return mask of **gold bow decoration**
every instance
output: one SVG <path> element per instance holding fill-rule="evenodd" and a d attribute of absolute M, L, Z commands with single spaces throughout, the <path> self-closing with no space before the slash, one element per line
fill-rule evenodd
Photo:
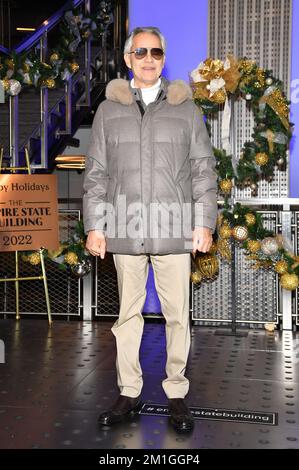
<path fill-rule="evenodd" d="M 277 114 L 281 121 L 284 126 L 288 131 L 290 127 L 289 120 L 289 110 L 288 105 L 282 94 L 281 90 L 278 88 L 269 87 L 261 98 L 260 103 L 261 105 L 266 104 L 271 107 L 272 110 Z"/>
<path fill-rule="evenodd" d="M 194 92 L 194 98 L 203 99 L 207 99 L 219 103 L 224 103 L 227 96 L 227 92 L 233 93 L 236 89 L 240 78 L 239 65 L 237 60 L 232 55 L 228 55 L 224 62 L 218 59 L 209 58 L 199 64 L 197 68 L 191 72 L 192 87 Z"/>

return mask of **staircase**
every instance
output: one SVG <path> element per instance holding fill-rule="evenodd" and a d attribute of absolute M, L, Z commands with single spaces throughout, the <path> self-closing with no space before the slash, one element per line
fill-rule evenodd
<path fill-rule="evenodd" d="M 115 28 L 124 23 L 123 16 L 112 24 L 114 30 L 110 36 L 110 41 L 103 37 L 101 42 L 88 41 L 78 47 L 76 60 L 80 67 L 79 71 L 71 76 L 63 87 L 52 89 L 36 89 L 32 87 L 25 88 L 15 97 L 9 97 L 4 104 L 0 104 L 0 144 L 4 149 L 4 161 L 7 166 L 23 166 L 25 161 L 25 146 L 29 149 L 30 159 L 33 172 L 51 172 L 55 166 L 55 157 L 74 141 L 72 137 L 82 123 L 91 124 L 93 113 L 104 96 L 104 90 L 108 80 L 122 75 L 119 65 L 120 47 L 116 47 L 115 37 L 120 38 L 120 33 L 116 34 Z M 116 2 L 115 15 L 121 16 L 121 6 L 124 2 Z M 84 0 L 76 0 L 76 3 L 84 5 Z M 16 148 L 14 151 L 14 142 L 17 142 Z"/>

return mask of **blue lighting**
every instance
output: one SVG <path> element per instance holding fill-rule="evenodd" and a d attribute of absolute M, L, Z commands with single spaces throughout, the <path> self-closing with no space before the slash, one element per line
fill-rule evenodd
<path fill-rule="evenodd" d="M 189 74 L 201 61 L 206 59 L 207 55 L 208 0 L 185 0 L 184 2 L 169 0 L 129 0 L 129 31 L 138 26 L 155 26 L 159 27 L 167 42 L 166 59 L 166 64 L 163 73 L 164 76 L 171 80 L 176 79 L 183 79 L 189 82 Z"/>
<path fill-rule="evenodd" d="M 298 182 L 299 168 L 299 56 L 297 48 L 299 41 L 298 23 L 299 23 L 299 0 L 293 0 L 292 5 L 292 38 L 291 47 L 292 45 L 291 54 L 291 112 L 290 119 L 294 124 L 294 133 L 292 137 L 290 149 L 290 192 L 289 197 L 299 197 L 299 186 Z"/>

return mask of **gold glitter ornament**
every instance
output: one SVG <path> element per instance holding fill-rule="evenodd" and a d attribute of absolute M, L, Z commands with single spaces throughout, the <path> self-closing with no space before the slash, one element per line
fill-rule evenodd
<path fill-rule="evenodd" d="M 200 273 L 197 271 L 193 272 L 192 271 L 190 278 L 192 283 L 196 284 L 200 284 L 201 280 L 202 282 L 202 277 Z"/>
<path fill-rule="evenodd" d="M 290 128 L 289 117 L 289 108 L 285 98 L 284 97 L 281 90 L 277 87 L 271 94 L 262 96 L 263 97 L 259 100 L 261 104 L 265 103 L 269 105 L 278 116 L 285 128 L 288 129 Z"/>
<path fill-rule="evenodd" d="M 280 260 L 276 262 L 274 266 L 274 270 L 279 274 L 283 274 L 287 272 L 288 268 L 288 263 L 284 260 Z"/>
<path fill-rule="evenodd" d="M 88 40 L 91 34 L 90 31 L 86 31 L 82 34 L 82 38 L 85 40 Z"/>
<path fill-rule="evenodd" d="M 229 225 L 228 224 L 224 224 L 220 227 L 219 232 L 219 236 L 223 239 L 229 239 L 231 236 L 231 229 Z"/>
<path fill-rule="evenodd" d="M 219 185 L 221 192 L 225 194 L 229 194 L 231 192 L 232 188 L 232 180 L 230 179 L 224 179 L 220 181 Z"/>
<path fill-rule="evenodd" d="M 49 78 L 45 80 L 44 83 L 44 84 L 47 88 L 51 89 L 55 88 L 55 80 L 53 78 Z"/>
<path fill-rule="evenodd" d="M 70 68 L 72 73 L 74 73 L 78 72 L 78 71 L 80 67 L 78 66 L 80 65 L 75 62 L 74 62 L 70 64 Z"/>
<path fill-rule="evenodd" d="M 219 238 L 217 241 L 217 251 L 222 258 L 228 260 L 226 261 L 231 261 L 232 257 L 231 252 L 230 243 L 227 239 L 223 239 Z"/>
<path fill-rule="evenodd" d="M 283 273 L 280 278 L 280 282 L 283 289 L 290 290 L 290 291 L 294 290 L 298 287 L 299 281 L 299 280 L 298 276 L 294 273 L 293 274 L 287 273 Z"/>
<path fill-rule="evenodd" d="M 59 60 L 59 56 L 58 53 L 52 53 L 50 57 L 50 62 L 55 62 Z"/>
<path fill-rule="evenodd" d="M 265 153 L 264 152 L 260 152 L 255 155 L 255 161 L 257 165 L 262 166 L 266 165 L 267 164 L 269 160 L 269 156 Z"/>
<path fill-rule="evenodd" d="M 251 213 L 249 213 L 245 214 L 246 225 L 247 224 L 249 226 L 254 225 L 256 223 L 256 219 L 255 215 Z"/>
<path fill-rule="evenodd" d="M 247 60 L 245 59 L 240 61 L 240 68 L 243 73 L 247 75 L 251 73 L 254 67 L 255 63 L 253 60 Z"/>
<path fill-rule="evenodd" d="M 251 253 L 255 253 L 259 251 L 261 248 L 261 242 L 258 240 L 248 240 L 247 243 L 247 248 Z"/>
<path fill-rule="evenodd" d="M 9 90 L 10 86 L 9 80 L 5 78 L 2 80 L 1 80 L 4 91 L 8 92 L 7 91 Z"/>
<path fill-rule="evenodd" d="M 217 90 L 210 98 L 210 100 L 217 103 L 218 104 L 223 104 L 226 100 L 226 95 L 227 97 L 225 90 L 221 89 L 219 90 Z"/>
<path fill-rule="evenodd" d="M 74 265 L 78 263 L 78 257 L 76 253 L 72 252 L 68 252 L 64 257 L 64 261 L 68 264 L 70 265 Z"/>
<path fill-rule="evenodd" d="M 210 253 L 204 253 L 206 254 L 201 254 L 197 255 L 195 259 L 195 263 L 199 272 L 202 276 L 204 278 L 212 279 L 218 272 L 219 268 L 219 265 L 218 260 L 216 256 Z"/>
<path fill-rule="evenodd" d="M 248 237 L 248 229 L 246 226 L 240 225 L 236 225 L 232 230 L 232 236 L 238 241 L 243 241 L 247 239 Z"/>
<path fill-rule="evenodd" d="M 31 265 L 36 265 L 40 264 L 41 260 L 40 258 L 40 254 L 38 253 L 34 253 L 30 254 L 27 258 Z"/>
<path fill-rule="evenodd" d="M 265 71 L 262 69 L 258 68 L 256 75 L 258 85 L 257 88 L 260 88 L 265 86 Z"/>
<path fill-rule="evenodd" d="M 209 58 L 204 61 L 202 66 L 199 70 L 201 75 L 205 80 L 209 81 L 213 79 L 220 78 L 222 75 L 224 71 L 224 64 L 221 60 Z"/>

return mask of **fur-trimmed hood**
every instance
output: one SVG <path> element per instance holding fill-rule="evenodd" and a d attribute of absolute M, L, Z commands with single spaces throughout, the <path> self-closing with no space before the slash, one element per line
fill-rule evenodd
<path fill-rule="evenodd" d="M 134 102 L 134 97 L 131 90 L 130 82 L 124 79 L 112 79 L 108 84 L 106 88 L 106 98 L 111 101 L 118 102 L 124 105 L 130 105 Z M 169 82 L 162 78 L 162 86 L 165 90 L 167 100 L 169 104 L 174 105 L 178 105 L 184 102 L 184 101 L 192 99 L 192 91 L 189 85 L 185 81 L 181 80 L 176 80 Z"/>

